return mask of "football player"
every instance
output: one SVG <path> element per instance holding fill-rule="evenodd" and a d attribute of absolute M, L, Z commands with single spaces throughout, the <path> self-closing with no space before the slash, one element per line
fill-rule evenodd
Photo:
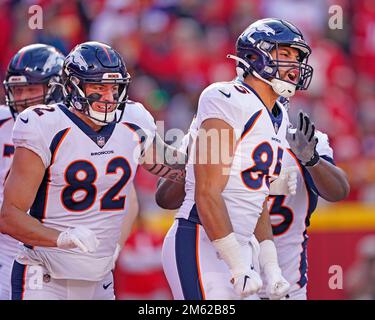
<path fill-rule="evenodd" d="M 270 196 L 268 204 L 272 225 L 274 239 L 277 249 L 279 263 L 285 277 L 291 285 L 286 299 L 307 300 L 307 271 L 308 267 L 307 254 L 307 248 L 308 238 L 307 229 L 310 224 L 311 215 L 316 208 L 319 197 L 331 202 L 343 200 L 349 194 L 350 188 L 345 172 L 335 165 L 332 148 L 330 147 L 327 135 L 315 129 L 315 126 L 307 115 L 299 111 L 297 127 L 287 134 L 287 139 L 290 146 L 284 154 L 283 165 L 288 166 L 298 166 L 298 183 L 295 195 L 286 195 Z M 268 298 L 263 289 L 260 296 Z"/>
<path fill-rule="evenodd" d="M 196 118 L 190 129 L 190 158 L 195 157 L 195 163 L 188 161 L 184 201 L 164 242 L 163 257 L 164 269 L 175 299 L 236 299 L 245 298 L 258 292 L 263 284 L 259 274 L 263 271 L 269 287 L 268 293 L 274 298 L 281 298 L 289 288 L 279 269 L 276 249 L 271 237 L 260 237 L 258 245 L 254 232 L 260 215 L 268 212 L 265 203 L 268 193 L 276 193 L 279 178 L 290 184 L 282 188 L 285 194 L 294 191 L 290 172 L 286 169 L 282 170 L 282 159 L 287 147 L 286 134 L 289 123 L 287 112 L 277 100 L 278 96 L 291 97 L 298 90 L 306 90 L 311 80 L 313 69 L 307 62 L 311 51 L 302 34 L 295 26 L 285 20 L 263 19 L 252 24 L 241 34 L 236 43 L 237 55 L 231 57 L 237 61 L 237 77 L 234 81 L 215 83 L 206 88 L 200 96 Z M 217 141 L 204 141 L 204 136 L 210 131 L 218 134 Z M 211 157 L 219 154 L 220 161 L 216 164 Z M 264 218 L 262 229 L 268 223 Z M 206 163 L 199 162 L 201 158 L 206 159 Z M 229 154 L 229 162 L 223 158 Z M 172 200 L 176 208 L 179 202 Z M 165 185 L 166 191 L 172 187 Z M 226 135 L 229 139 L 222 138 Z"/>
<path fill-rule="evenodd" d="M 0 207 L 3 201 L 3 188 L 4 182 L 9 170 L 14 152 L 14 148 L 11 136 L 15 120 L 19 113 L 31 106 L 37 104 L 47 104 L 61 101 L 62 97 L 61 88 L 55 84 L 61 82 L 62 67 L 64 56 L 52 46 L 41 44 L 33 44 L 22 48 L 13 56 L 8 66 L 4 82 L 4 87 L 6 96 L 6 106 L 0 106 L 0 144 L 2 156 L 2 160 L 0 164 Z M 11 270 L 17 250 L 18 241 L 4 234 L 0 233 L 0 300 L 6 300 L 10 298 L 10 282 Z"/>
<path fill-rule="evenodd" d="M 268 204 L 272 225 L 273 237 L 277 250 L 278 262 L 284 276 L 291 286 L 286 299 L 307 299 L 307 246 L 308 238 L 307 231 L 311 215 L 316 207 L 319 196 L 330 202 L 343 200 L 348 194 L 350 188 L 345 173 L 334 164 L 333 151 L 329 144 L 327 135 L 319 131 L 315 130 L 315 126 L 306 114 L 299 112 L 297 127 L 287 134 L 287 139 L 290 144 L 283 156 L 283 166 L 298 166 L 298 179 L 296 195 L 270 195 Z M 180 185 L 174 184 L 169 181 L 164 181 L 160 185 L 156 194 L 156 200 L 159 206 L 168 209 L 176 209 L 180 207 L 185 197 L 185 189 Z M 266 283 L 260 293 L 261 298 L 272 298 L 267 288 L 267 278 L 262 276 Z M 183 139 L 182 149 L 186 149 L 189 142 L 189 134 Z M 289 100 L 282 97 L 278 100 L 283 102 L 285 108 L 289 110 Z"/>
<path fill-rule="evenodd" d="M 164 165 L 164 153 L 155 151 L 167 149 L 156 135 L 156 128 L 153 117 L 141 104 L 127 99 L 130 77 L 122 57 L 110 46 L 97 42 L 86 42 L 75 47 L 64 60 L 62 79 L 66 104 L 38 105 L 23 111 L 17 118 L 13 133 L 13 141 L 16 149 L 11 169 L 4 188 L 4 200 L 0 216 L 1 231 L 12 236 L 25 244 L 24 250 L 17 256 L 12 272 L 12 299 L 114 299 L 112 268 L 117 255 L 116 247 L 120 236 L 123 219 L 127 218 L 129 204 L 128 197 L 138 165 L 142 164 L 147 170 L 160 176 L 178 181 L 184 181 L 184 171 L 178 168 L 184 165 Z"/>

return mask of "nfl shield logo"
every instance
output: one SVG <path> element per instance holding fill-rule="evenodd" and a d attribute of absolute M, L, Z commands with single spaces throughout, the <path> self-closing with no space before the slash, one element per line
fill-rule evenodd
<path fill-rule="evenodd" d="M 106 141 L 105 142 L 105 137 L 101 136 L 98 136 L 97 139 L 97 144 L 99 147 L 103 147 L 104 146 Z"/>

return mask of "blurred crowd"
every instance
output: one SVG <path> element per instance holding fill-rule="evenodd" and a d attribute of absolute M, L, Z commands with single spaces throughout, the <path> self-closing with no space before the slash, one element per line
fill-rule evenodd
<path fill-rule="evenodd" d="M 314 78 L 308 91 L 299 94 L 291 100 L 292 122 L 299 108 L 311 114 L 319 128 L 328 134 L 335 153 L 335 159 L 349 174 L 352 190 L 349 200 L 375 202 L 375 90 L 375 2 L 371 0 L 276 0 L 272 1 L 258 0 L 36 0 L 2 0 L 0 15 L 0 69 L 2 77 L 11 56 L 22 46 L 35 42 L 51 43 L 66 54 L 78 43 L 89 40 L 98 40 L 112 45 L 123 55 L 133 79 L 130 92 L 131 99 L 141 101 L 160 120 L 165 120 L 165 128 L 176 128 L 187 130 L 197 105 L 197 100 L 203 88 L 213 81 L 231 80 L 235 76 L 233 61 L 226 59 L 226 53 L 234 53 L 235 40 L 244 28 L 256 19 L 264 17 L 280 17 L 295 23 L 302 31 L 314 50 L 310 60 L 314 68 Z M 43 10 L 43 30 L 31 30 L 28 23 L 33 12 L 29 13 L 30 5 L 39 4 Z M 328 22 L 332 15 L 329 11 L 330 5 L 340 5 L 343 13 L 343 29 L 330 29 Z M 139 180 L 141 188 L 150 191 L 155 187 L 151 177 L 147 176 Z"/>
<path fill-rule="evenodd" d="M 9 58 L 22 46 L 35 42 L 41 42 L 54 45 L 66 54 L 78 43 L 89 40 L 96 40 L 112 45 L 123 55 L 133 78 L 130 95 L 133 100 L 141 101 L 154 115 L 156 119 L 165 121 L 165 129 L 176 128 L 187 130 L 196 108 L 199 95 L 205 86 L 212 82 L 232 79 L 235 75 L 233 61 L 226 59 L 226 53 L 234 53 L 235 40 L 244 28 L 256 19 L 264 17 L 278 17 L 287 19 L 300 27 L 314 51 L 309 62 L 314 66 L 314 78 L 308 91 L 299 94 L 291 100 L 291 120 L 295 120 L 294 116 L 300 108 L 311 114 L 319 128 L 328 134 L 335 153 L 336 162 L 344 168 L 350 177 L 351 189 L 349 200 L 375 203 L 375 197 L 375 74 L 375 0 L 279 0 L 275 1 L 257 0 L 41 0 L 1 0 L 0 21 L 0 79 L 4 74 Z M 27 24 L 33 12 L 29 13 L 29 7 L 36 4 L 43 8 L 43 30 L 31 30 Z M 340 5 L 343 13 L 343 29 L 330 29 L 328 22 L 332 15 L 329 10 L 331 5 Z M 139 187 L 151 193 L 155 187 L 154 180 L 146 174 L 139 181 Z"/>
<path fill-rule="evenodd" d="M 350 299 L 361 300 L 375 300 L 375 235 L 367 235 L 360 240 L 357 245 L 356 255 L 356 259 L 354 263 L 349 270 L 347 275 L 345 288 Z"/>
<path fill-rule="evenodd" d="M 308 91 L 298 93 L 291 101 L 290 118 L 295 124 L 298 109 L 303 109 L 311 115 L 319 129 L 329 135 L 336 161 L 348 174 L 351 185 L 351 194 L 347 200 L 375 204 L 375 0 L 140 0 L 0 0 L 0 80 L 2 81 L 9 61 L 13 54 L 25 45 L 38 42 L 54 45 L 66 55 L 76 44 L 89 40 L 97 40 L 111 45 L 123 55 L 132 78 L 129 98 L 143 103 L 156 119 L 165 121 L 165 129 L 178 128 L 186 131 L 195 112 L 200 93 L 209 84 L 216 81 L 228 81 L 235 77 L 234 61 L 226 59 L 227 53 L 235 53 L 235 42 L 239 34 L 256 19 L 267 17 L 284 18 L 296 24 L 303 32 L 313 51 L 310 62 L 314 68 L 313 80 Z M 137 232 L 132 234 L 125 248 L 126 254 L 120 254 L 116 276 L 120 280 L 126 277 L 134 281 L 118 281 L 122 285 L 116 289 L 119 298 L 137 298 L 142 297 L 164 299 L 171 296 L 161 270 L 160 251 L 163 238 L 158 233 L 147 232 L 140 218 Z M 154 200 L 156 178 L 141 169 L 137 173 L 136 184 L 142 216 L 159 211 Z M 332 15 L 328 9 L 333 5 L 339 5 L 343 11 L 343 29 L 330 29 L 328 22 Z M 43 29 L 33 31 L 29 26 L 29 19 L 36 12 L 28 9 L 33 5 L 40 5 L 43 10 Z M 351 294 L 353 298 L 374 293 L 351 285 Z M 4 94 L 0 88 L 0 103 L 4 103 Z M 356 278 L 356 269 L 352 273 L 352 279 Z M 137 278 L 139 273 L 143 280 Z"/>

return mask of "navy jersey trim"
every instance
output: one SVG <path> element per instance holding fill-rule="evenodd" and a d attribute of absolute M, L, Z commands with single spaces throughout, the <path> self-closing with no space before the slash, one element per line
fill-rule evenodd
<path fill-rule="evenodd" d="M 262 112 L 262 110 L 258 110 L 260 111 L 255 112 L 246 123 L 244 127 L 244 129 L 241 135 L 241 139 L 251 130 L 260 116 Z"/>
<path fill-rule="evenodd" d="M 194 203 L 190 211 L 189 215 L 188 220 L 195 223 L 201 224 L 197 208 L 195 203 Z"/>
<path fill-rule="evenodd" d="M 307 247 L 308 241 L 307 228 L 310 224 L 310 219 L 312 214 L 315 210 L 318 202 L 318 198 L 320 195 L 315 185 L 311 176 L 305 167 L 301 165 L 303 169 L 303 175 L 307 191 L 308 191 L 309 203 L 308 211 L 306 217 L 305 222 L 306 228 L 303 234 L 304 240 L 301 245 L 302 247 L 302 251 L 300 257 L 300 262 L 301 260 L 299 271 L 300 269 L 301 278 L 297 283 L 301 288 L 306 285 L 308 280 L 307 277 L 308 262 L 307 261 Z M 322 158 L 334 165 L 335 165 L 334 161 L 332 158 L 323 155 Z"/>
<path fill-rule="evenodd" d="M 303 232 L 304 240 L 301 245 L 302 247 L 302 251 L 300 255 L 300 261 L 301 261 L 299 270 L 300 270 L 301 277 L 300 279 L 297 283 L 301 288 L 305 286 L 307 283 L 307 270 L 308 266 L 307 259 L 307 249 L 308 237 L 306 229 L 304 233 Z"/>
<path fill-rule="evenodd" d="M 302 171 L 303 178 L 308 195 L 308 206 L 305 219 L 305 229 L 302 236 L 304 240 L 301 244 L 302 250 L 300 256 L 300 265 L 299 269 L 300 273 L 300 278 L 297 283 L 301 288 L 307 284 L 307 245 L 308 241 L 307 228 L 310 224 L 310 219 L 311 215 L 316 208 L 318 200 L 318 194 L 317 189 L 315 185 L 311 176 L 307 170 L 298 159 L 290 148 L 286 150 L 288 150 L 291 155 L 297 162 L 297 164 Z"/>
<path fill-rule="evenodd" d="M 270 118 L 276 134 L 277 134 L 279 129 L 281 126 L 283 118 L 283 112 L 281 108 L 275 102 L 275 104 L 274 108 L 278 108 L 279 112 L 277 116 L 274 116 L 272 112 L 270 112 L 268 108 L 266 108 Z"/>
<path fill-rule="evenodd" d="M 3 153 L 3 157 L 9 157 L 13 156 L 14 152 L 15 154 L 15 149 L 14 145 L 6 144 L 4 146 Z"/>
<path fill-rule="evenodd" d="M 23 296 L 25 288 L 26 268 L 26 266 L 21 264 L 16 261 L 14 261 L 11 277 L 11 300 L 23 300 Z"/>
<path fill-rule="evenodd" d="M 330 157 L 325 155 L 320 155 L 320 159 L 321 158 L 336 166 L 336 164 L 333 158 Z"/>
<path fill-rule="evenodd" d="M 312 177 L 308 171 L 304 166 L 302 166 L 303 172 L 303 176 L 308 193 L 309 199 L 309 206 L 307 215 L 306 220 L 306 226 L 307 228 L 310 224 L 310 219 L 311 215 L 315 210 L 317 206 L 319 194 L 319 192 L 316 186 L 315 185 Z"/>
<path fill-rule="evenodd" d="M 37 194 L 33 203 L 33 204 L 30 209 L 30 215 L 35 218 L 41 222 L 42 222 L 44 216 L 44 212 L 46 203 L 47 191 L 47 185 L 49 181 L 50 177 L 49 176 L 49 170 L 46 170 L 42 181 L 37 192 Z"/>
<path fill-rule="evenodd" d="M 175 247 L 176 263 L 181 286 L 183 294 L 185 300 L 204 300 L 204 294 L 201 288 L 199 276 L 199 271 L 197 263 L 197 224 L 185 219 L 178 219 L 178 225 L 175 238 Z"/>
<path fill-rule="evenodd" d="M 103 148 L 106 144 L 110 138 L 114 130 L 116 123 L 110 123 L 101 127 L 102 128 L 98 131 L 93 130 L 92 128 L 76 115 L 63 105 L 59 104 L 58 106 L 62 111 L 72 122 L 76 124 L 78 128 L 90 138 L 99 148 Z"/>
<path fill-rule="evenodd" d="M 54 137 L 49 148 L 51 153 L 51 164 L 45 172 L 45 174 L 41 184 L 39 188 L 35 199 L 33 204 L 30 209 L 30 215 L 42 222 L 45 214 L 45 209 L 47 197 L 47 186 L 50 181 L 50 168 L 53 163 L 55 156 L 57 150 L 60 143 L 69 130 L 69 127 L 58 132 Z"/>
<path fill-rule="evenodd" d="M 309 205 L 307 211 L 305 221 L 305 230 L 303 234 L 304 240 L 301 245 L 302 247 L 300 263 L 300 268 L 299 268 L 301 276 L 300 280 L 297 283 L 301 288 L 307 284 L 307 241 L 308 243 L 307 229 L 310 224 L 310 219 L 312 214 L 315 210 L 318 202 L 318 198 L 319 194 L 311 176 L 305 167 L 299 162 L 299 163 L 302 168 L 303 176 L 307 192 L 308 192 L 308 201 Z"/>
<path fill-rule="evenodd" d="M 278 130 L 281 126 L 283 118 L 283 112 L 281 108 L 279 107 L 277 103 L 275 103 L 274 107 L 278 108 L 279 112 L 277 116 L 275 117 L 269 110 L 261 98 L 255 90 L 250 86 L 248 84 L 237 78 L 236 81 L 241 83 L 241 84 L 252 92 L 260 101 L 266 109 L 268 113 L 276 134 L 277 134 Z"/>
<path fill-rule="evenodd" d="M 125 125 L 131 130 L 137 134 L 139 138 L 139 142 L 141 146 L 141 155 L 143 155 L 145 147 L 145 144 L 147 136 L 144 130 L 137 125 L 133 123 L 127 122 L 121 122 Z"/>
<path fill-rule="evenodd" d="M 51 164 L 46 170 L 42 181 L 37 192 L 35 199 L 30 209 L 30 215 L 38 220 L 43 223 L 45 217 L 46 211 L 46 207 L 48 195 L 48 186 L 50 182 L 50 168 L 53 163 L 58 149 L 60 144 L 63 140 L 70 129 L 69 127 L 58 132 L 54 137 L 49 148 L 51 153 Z M 29 249 L 33 249 L 33 247 L 27 244 L 23 244 Z"/>
<path fill-rule="evenodd" d="M 1 127 L 7 122 L 12 119 L 12 117 L 8 117 L 10 118 L 7 118 L 0 120 L 0 127 Z"/>

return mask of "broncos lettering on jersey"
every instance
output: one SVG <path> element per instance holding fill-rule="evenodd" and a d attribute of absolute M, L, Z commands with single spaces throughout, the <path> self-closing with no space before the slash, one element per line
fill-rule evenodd
<path fill-rule="evenodd" d="M 82 253 L 79 249 L 65 250 L 58 248 L 37 247 L 24 249 L 23 257 L 18 258 L 41 263 L 48 269 L 54 279 L 74 279 L 100 281 L 112 269 L 112 256 L 119 238 L 122 221 L 127 212 L 127 196 L 138 165 L 141 152 L 152 144 L 156 130 L 154 119 L 140 103 L 128 102 L 121 122 L 105 125 L 97 132 L 93 130 L 63 104 L 56 104 L 48 106 L 35 106 L 24 111 L 17 118 L 13 135 L 14 146 L 27 148 L 39 155 L 45 167 L 45 175 L 29 213 L 46 226 L 62 231 L 79 226 L 84 226 L 92 230 L 100 242 L 98 249 L 95 253 Z"/>

